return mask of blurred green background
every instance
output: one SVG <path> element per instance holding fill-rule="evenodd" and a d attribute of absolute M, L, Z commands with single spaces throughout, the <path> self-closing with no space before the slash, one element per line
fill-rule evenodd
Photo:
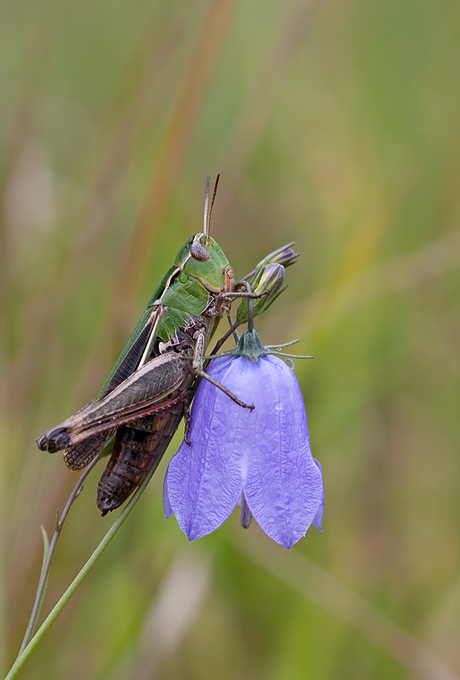
<path fill-rule="evenodd" d="M 460 165 L 460 4 L 451 0 L 208 1 L 171 3 L 150 0 L 78 2 L 7 0 L 2 4 L 0 81 L 1 209 L 0 248 L 2 397 L 0 507 L 1 561 L 1 663 L 5 672 L 15 657 L 29 616 L 42 558 L 41 523 L 52 533 L 56 514 L 78 478 L 60 459 L 38 451 L 34 438 L 88 402 L 99 388 L 156 285 L 186 239 L 201 228 L 206 175 L 222 174 L 211 230 L 241 278 L 269 251 L 295 239 L 302 258 L 286 273 L 290 287 L 257 325 L 265 343 L 302 338 L 297 350 L 317 357 L 295 365 L 306 401 L 314 455 L 323 463 L 326 503 L 322 535 L 313 528 L 290 552 L 272 543 L 257 527 L 239 529 L 237 512 L 214 534 L 190 545 L 173 518 L 166 524 L 161 504 L 165 460 L 134 512 L 21 672 L 19 678 L 114 680 L 133 678 L 252 680 L 455 678 L 460 677 L 460 425 L 459 421 Z M 50 610 L 114 519 L 99 517 L 94 492 L 102 465 L 89 479 L 68 520 L 55 556 L 43 612 Z M 166 458 L 178 448 L 177 435 Z"/>

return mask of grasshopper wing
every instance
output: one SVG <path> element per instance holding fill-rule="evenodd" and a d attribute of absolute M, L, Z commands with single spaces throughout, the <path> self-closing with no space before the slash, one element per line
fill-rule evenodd
<path fill-rule="evenodd" d="M 79 443 L 69 447 L 64 450 L 63 459 L 68 468 L 75 471 L 86 467 L 102 450 L 108 443 L 116 429 L 111 430 L 94 435 Z"/>
<path fill-rule="evenodd" d="M 39 448 L 53 452 L 64 449 L 66 458 L 74 470 L 81 463 L 82 468 L 96 455 L 107 442 L 117 427 L 129 423 L 138 418 L 164 410 L 172 404 L 183 400 L 194 378 L 191 362 L 180 353 L 171 351 L 155 357 L 137 370 L 100 400 L 86 407 L 59 425 L 45 433 L 38 441 Z M 87 443 L 87 447 L 80 447 L 81 442 Z"/>

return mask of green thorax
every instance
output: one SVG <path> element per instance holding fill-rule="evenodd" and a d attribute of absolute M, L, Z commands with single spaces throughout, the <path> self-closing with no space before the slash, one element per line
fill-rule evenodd
<path fill-rule="evenodd" d="M 203 234 L 197 234 L 189 239 L 179 252 L 175 260 L 175 270 L 169 281 L 165 286 L 162 294 L 157 298 L 157 303 L 168 308 L 163 317 L 157 331 L 158 336 L 165 342 L 178 329 L 183 327 L 190 317 L 202 314 L 210 303 L 211 295 L 226 290 L 230 266 L 225 254 L 215 240 Z M 203 256 L 203 247 L 209 255 L 208 259 L 197 259 L 190 255 L 193 251 L 192 246 L 193 242 L 199 244 Z"/>

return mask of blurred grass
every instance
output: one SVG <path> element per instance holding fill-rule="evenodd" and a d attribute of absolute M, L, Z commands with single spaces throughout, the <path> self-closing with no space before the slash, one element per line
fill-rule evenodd
<path fill-rule="evenodd" d="M 301 338 L 299 349 L 318 358 L 295 366 L 306 400 L 314 452 L 323 464 L 326 487 L 324 534 L 313 531 L 290 553 L 276 550 L 255 526 L 243 535 L 234 516 L 214 535 L 189 545 L 173 520 L 164 523 L 161 500 L 162 467 L 136 511 L 21 673 L 22 678 L 266 678 L 448 678 L 460 673 L 460 545 L 458 363 L 460 258 L 459 4 L 446 1 L 420 0 L 237 3 L 231 0 L 178 5 L 156 2 L 41 3 L 3 2 L 0 130 L 1 460 L 0 495 L 2 664 L 6 670 L 17 652 L 29 614 L 41 561 L 40 523 L 52 530 L 56 508 L 62 506 L 76 479 L 58 459 L 38 452 L 34 439 L 94 396 L 151 293 L 185 239 L 200 228 L 205 176 L 223 172 L 213 219 L 213 233 L 241 277 L 268 251 L 295 239 L 302 258 L 288 273 L 289 289 L 258 325 L 265 343 Z M 95 477 L 75 505 L 55 558 L 44 608 L 48 612 L 107 528 L 95 509 Z M 348 607 L 330 595 L 336 582 L 350 598 Z M 356 604 L 362 598 L 371 613 L 363 626 Z"/>

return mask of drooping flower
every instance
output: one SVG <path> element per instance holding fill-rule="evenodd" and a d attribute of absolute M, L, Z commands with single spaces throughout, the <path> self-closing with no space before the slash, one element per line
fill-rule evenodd
<path fill-rule="evenodd" d="M 253 360 L 244 356 L 231 356 L 214 359 L 207 373 L 247 404 L 255 404 L 253 410 L 239 406 L 224 393 L 206 380 L 202 380 L 195 395 L 191 417 L 190 446 L 184 441 L 176 455 L 171 459 L 165 479 L 164 502 L 166 518 L 174 514 L 181 528 L 190 540 L 202 537 L 218 528 L 231 514 L 238 502 L 246 504 L 255 520 L 270 538 L 289 549 L 302 537 L 313 522 L 320 530 L 323 506 L 323 486 L 321 470 L 311 454 L 304 402 L 297 379 L 292 369 L 279 357 L 262 355 Z"/>

